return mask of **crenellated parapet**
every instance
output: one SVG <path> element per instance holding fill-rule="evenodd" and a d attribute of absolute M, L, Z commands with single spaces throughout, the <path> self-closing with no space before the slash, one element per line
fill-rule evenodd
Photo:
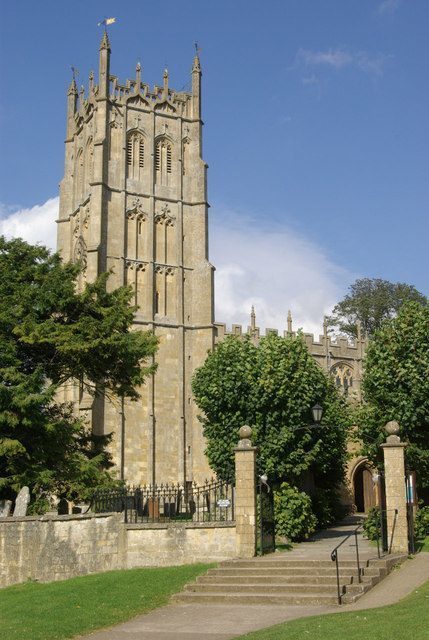
<path fill-rule="evenodd" d="M 282 332 L 272 328 L 266 328 L 262 331 L 256 324 L 255 310 L 252 306 L 249 326 L 244 327 L 240 324 L 232 324 L 230 330 L 224 323 L 215 323 L 215 346 L 228 336 L 242 337 L 246 335 L 250 336 L 253 342 L 257 345 L 261 338 L 273 333 L 284 337 L 301 338 L 305 343 L 309 352 L 315 360 L 328 374 L 332 376 L 336 384 L 340 388 L 350 397 L 357 400 L 361 400 L 361 391 L 360 386 L 363 367 L 363 360 L 368 340 L 363 336 L 358 325 L 357 336 L 354 340 L 341 336 L 332 336 L 328 333 L 326 319 L 324 323 L 324 331 L 316 339 L 313 333 L 298 332 L 292 331 L 292 320 L 290 311 L 288 315 L 287 328 Z"/>

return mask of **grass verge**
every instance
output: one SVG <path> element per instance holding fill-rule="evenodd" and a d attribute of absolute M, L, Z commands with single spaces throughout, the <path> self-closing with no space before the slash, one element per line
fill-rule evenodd
<path fill-rule="evenodd" d="M 173 593 L 180 591 L 185 584 L 214 565 L 202 564 L 196 564 L 173 567 L 149 568 L 115 571 L 79 577 L 63 581 L 43 584 L 31 582 L 13 586 L 0 590 L 0 640 L 62 640 L 125 621 L 136 615 L 166 604 Z"/>
<path fill-rule="evenodd" d="M 429 552 L 429 536 L 428 536 L 423 540 L 419 540 L 417 543 L 417 549 L 418 551 Z"/>
<path fill-rule="evenodd" d="M 242 636 L 241 639 L 258 640 L 302 640 L 306 638 L 313 640 L 361 640 L 365 638 L 373 640 L 429 640 L 429 581 L 410 595 L 396 604 L 383 607 L 352 612 L 333 614 L 295 620 Z"/>

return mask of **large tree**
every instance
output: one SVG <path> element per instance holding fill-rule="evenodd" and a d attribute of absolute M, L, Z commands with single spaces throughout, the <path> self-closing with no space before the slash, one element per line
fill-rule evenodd
<path fill-rule="evenodd" d="M 131 304 L 131 290 L 125 286 L 109 292 L 106 287 L 108 273 L 78 291 L 77 282 L 81 269 L 80 264 L 63 264 L 58 254 L 52 254 L 43 246 L 32 246 L 19 239 L 9 241 L 0 236 L 0 495 L 11 496 L 24 484 L 29 484 L 34 498 L 42 502 L 49 493 L 70 497 L 83 497 L 95 484 L 112 482 L 106 470 L 109 465 L 109 457 L 104 450 L 105 439 L 94 437 L 74 414 L 70 406 L 58 401 L 58 389 L 70 381 L 93 394 L 109 394 L 113 397 L 139 398 L 138 388 L 154 369 L 152 359 L 158 342 L 152 333 L 131 330 L 135 309 Z"/>
<path fill-rule="evenodd" d="M 356 324 L 360 322 L 364 333 L 369 336 L 379 329 L 384 321 L 396 316 L 403 304 L 407 301 L 415 301 L 426 304 L 428 299 L 413 286 L 403 283 L 393 283 L 379 278 L 362 278 L 355 281 L 349 288 L 349 293 L 333 308 L 333 314 L 329 320 L 331 326 L 336 327 L 342 332 L 353 337 L 356 336 L 357 330 Z"/>
<path fill-rule="evenodd" d="M 258 460 L 259 471 L 267 472 L 271 482 L 277 484 L 284 481 L 300 485 L 307 472 L 312 471 L 318 486 L 338 486 L 343 478 L 346 455 L 347 409 L 344 401 L 320 367 L 312 359 L 301 336 L 284 338 L 271 334 L 261 340 L 258 347 L 248 338 L 227 337 L 208 358 L 193 377 L 193 390 L 196 401 L 203 413 L 201 419 L 207 443 L 206 453 L 211 466 L 220 477 L 230 480 L 234 477 L 234 448 L 238 440 L 238 430 L 244 423 L 253 427 L 252 441 L 259 447 Z M 325 411 L 321 428 L 312 429 L 311 408 L 317 401 L 323 404 Z"/>
<path fill-rule="evenodd" d="M 367 351 L 363 381 L 364 405 L 358 409 L 358 432 L 364 447 L 364 452 L 378 465 L 383 461 L 379 444 L 385 440 L 384 426 L 388 420 L 396 420 L 401 424 L 401 438 L 409 443 L 405 453 L 409 467 L 417 472 L 418 487 L 429 497 L 429 306 L 410 301 L 402 307 L 396 317 L 387 322 L 374 334 Z"/>

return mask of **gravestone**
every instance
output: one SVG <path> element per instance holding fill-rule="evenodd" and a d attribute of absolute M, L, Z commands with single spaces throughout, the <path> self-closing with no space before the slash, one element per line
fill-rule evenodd
<path fill-rule="evenodd" d="M 67 499 L 65 498 L 61 498 L 58 503 L 57 505 L 57 509 L 58 515 L 68 515 L 69 513 L 69 503 Z"/>
<path fill-rule="evenodd" d="M 16 517 L 22 517 L 26 516 L 28 505 L 30 501 L 30 494 L 28 486 L 24 486 L 19 492 L 15 502 L 15 506 L 13 516 Z"/>
<path fill-rule="evenodd" d="M 0 518 L 10 517 L 12 510 L 12 501 L 10 500 L 0 500 Z"/>

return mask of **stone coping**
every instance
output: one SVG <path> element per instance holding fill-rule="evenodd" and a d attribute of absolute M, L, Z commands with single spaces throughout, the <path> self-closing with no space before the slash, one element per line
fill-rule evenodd
<path fill-rule="evenodd" d="M 63 521 L 82 520 L 98 518 L 103 518 L 121 515 L 117 512 L 109 512 L 105 513 L 96 513 L 74 514 L 57 515 L 51 514 L 28 516 L 18 516 L 0 517 L 0 523 L 11 523 L 22 522 L 39 521 L 43 522 L 52 521 Z"/>
<path fill-rule="evenodd" d="M 171 528 L 190 529 L 204 529 L 227 528 L 235 528 L 236 524 L 235 521 L 230 521 L 226 522 L 174 522 L 160 523 L 156 522 L 134 523 L 126 523 L 126 530 L 153 529 L 167 529 Z"/>
<path fill-rule="evenodd" d="M 186 522 L 174 521 L 168 522 L 151 522 L 129 523 L 119 523 L 125 524 L 127 529 L 163 529 L 174 528 L 197 529 L 234 528 L 236 525 L 235 521 L 219 522 L 194 522 L 190 521 Z M 122 519 L 122 514 L 119 512 L 108 512 L 104 513 L 70 514 L 60 515 L 49 514 L 43 515 L 12 517 L 0 518 L 0 524 L 5 523 L 30 522 L 69 521 L 77 520 L 77 521 L 101 518 L 106 518 L 114 516 Z"/>

